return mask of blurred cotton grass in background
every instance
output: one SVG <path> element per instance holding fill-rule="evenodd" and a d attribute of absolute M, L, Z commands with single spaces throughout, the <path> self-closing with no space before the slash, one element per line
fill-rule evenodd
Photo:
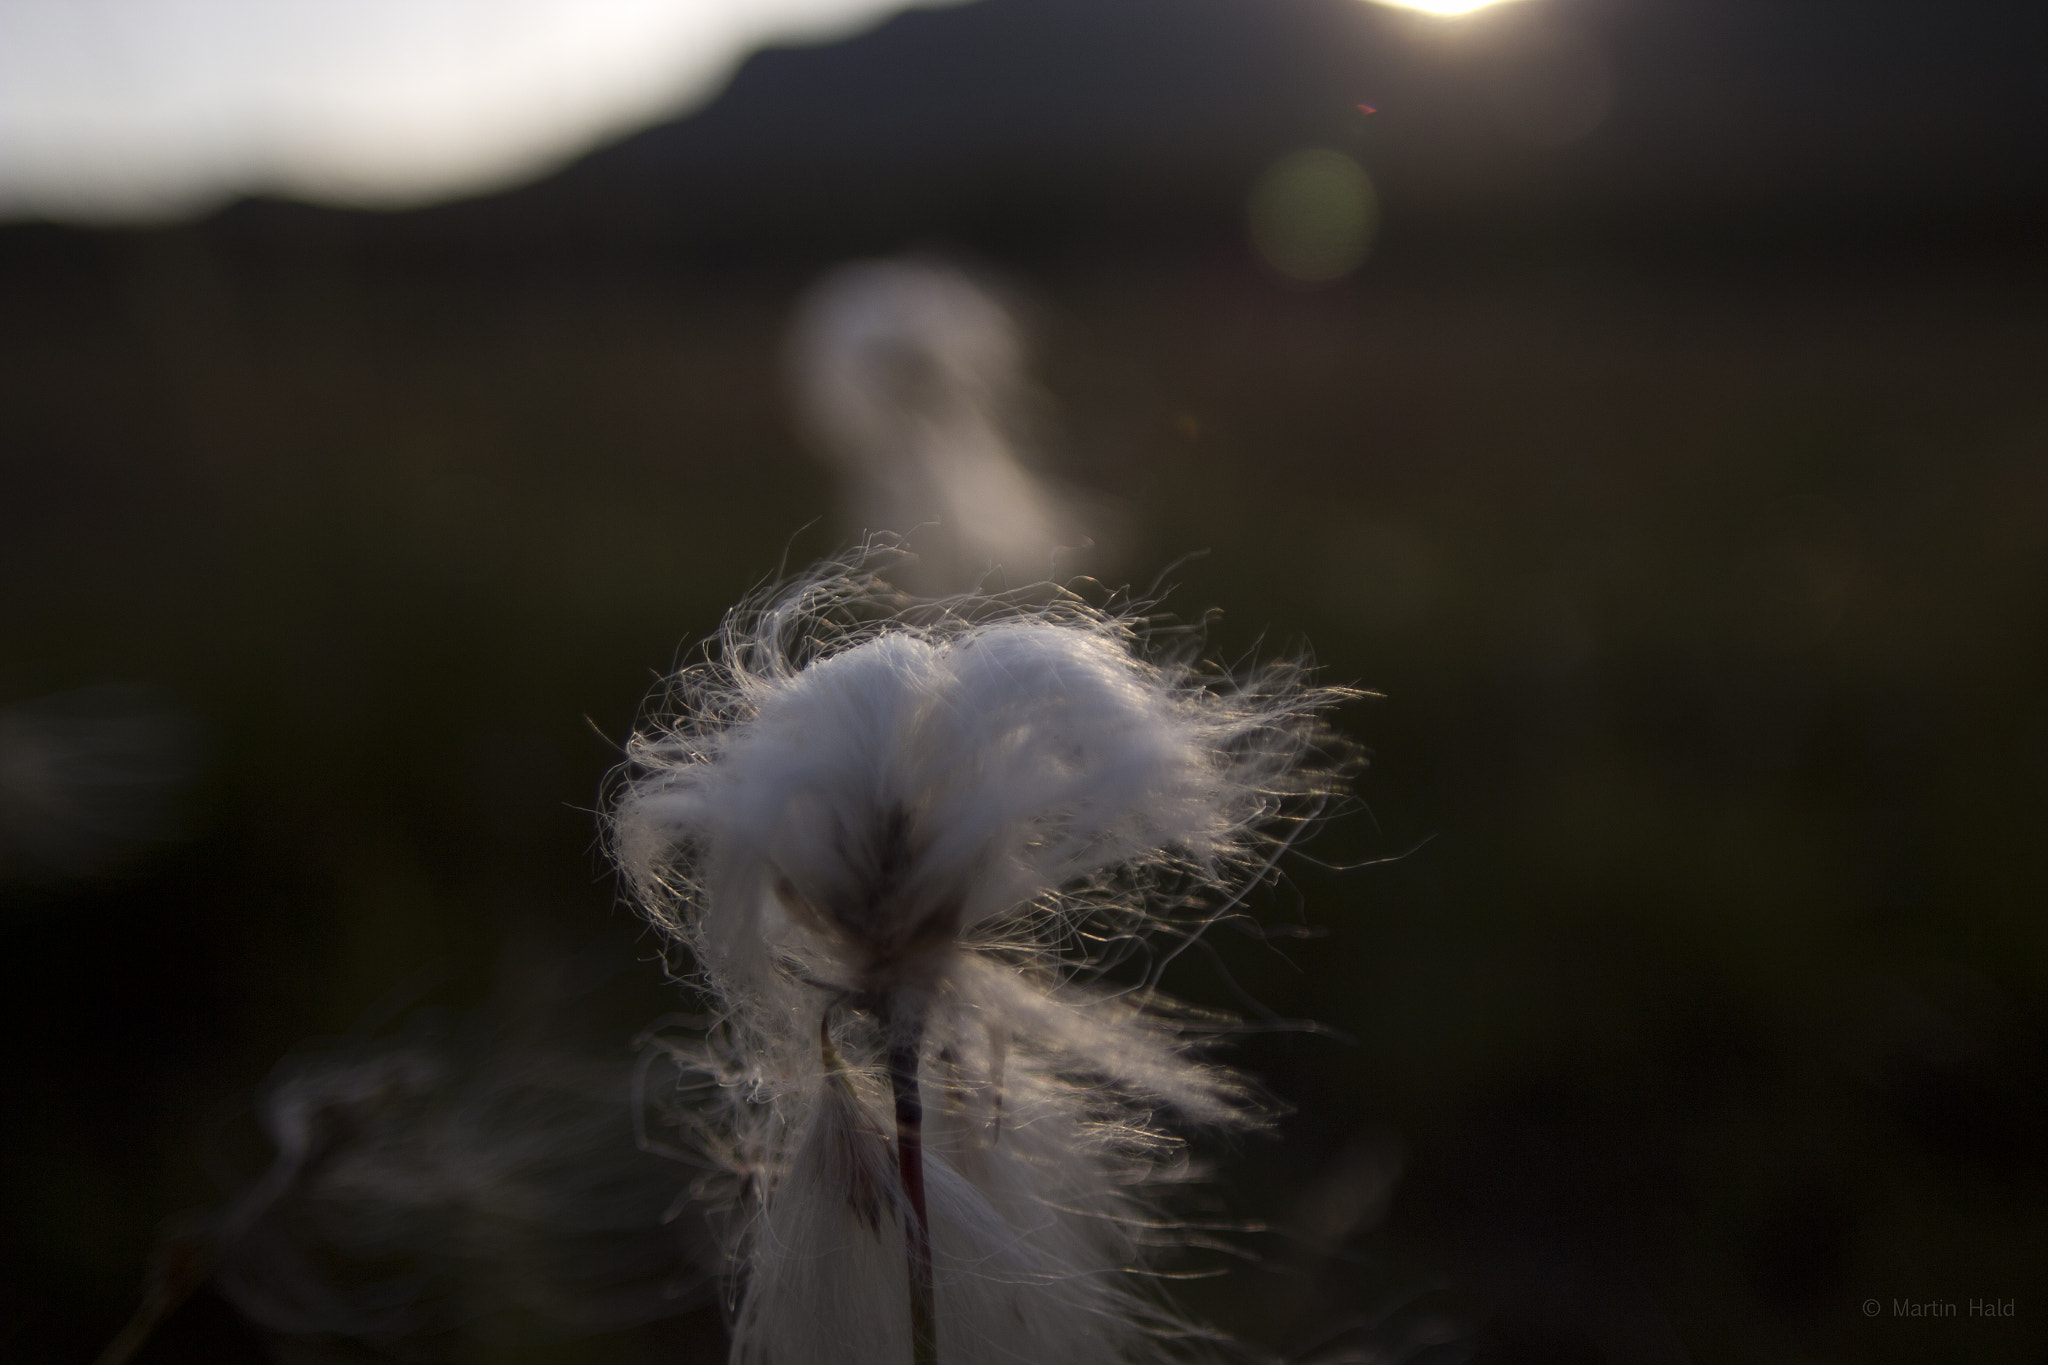
<path fill-rule="evenodd" d="M 1233 1129 L 1260 1121 L 1243 1081 L 1205 1059 L 1193 1040 L 1222 1022 L 1179 1007 L 1156 991 L 1158 969 L 1262 875 L 1332 786 L 1319 713 L 1339 696 L 1281 664 L 1235 678 L 1207 671 L 1136 611 L 1106 612 L 1050 585 L 1005 595 L 910 600 L 879 577 L 888 555 L 840 561 L 737 610 L 631 742 L 612 829 L 617 859 L 651 918 L 688 953 L 684 971 L 712 1014 L 704 1026 L 664 1040 L 678 1079 L 678 1151 L 702 1171 L 694 1193 L 728 1229 L 736 1362 L 1115 1362 L 1158 1357 L 1202 1336 L 1141 1275 L 1155 1246 L 1175 1239 L 1153 1203 L 1160 1185 L 1186 1174 L 1182 1144 L 1164 1120 Z"/>
<path fill-rule="evenodd" d="M 462 1347 L 500 1350 L 512 1340 L 559 1342 L 671 1320 L 710 1302 L 718 1248 L 674 1163 L 640 1142 L 638 1064 L 628 1036 L 591 1023 L 597 996 L 617 988 L 631 961 L 602 939 L 573 952 L 530 927 L 511 935 L 492 997 L 471 1010 L 380 1008 L 347 1037 L 309 1041 L 278 1062 L 255 1096 L 255 1117 L 273 1153 L 269 1165 L 216 1207 L 175 1217 L 162 1227 L 137 1312 L 99 1355 L 96 1365 L 121 1365 L 135 1358 L 187 1299 L 209 1282 L 283 1359 L 307 1362 L 357 1360 L 365 1347 L 384 1358 L 441 1359 Z"/>
<path fill-rule="evenodd" d="M 930 595 L 971 591 L 1001 571 L 1018 583 L 1104 572 L 1116 562 L 1114 516 L 1107 507 L 1056 486 L 1031 466 L 1028 437 L 1043 401 L 1028 376 L 1028 334 L 1012 304 L 960 267 L 932 258 L 910 256 L 850 263 L 828 272 L 805 293 L 790 331 L 789 368 L 794 405 L 807 436 L 840 476 L 838 519 L 849 541 L 880 533 L 903 537 L 914 552 L 891 567 L 899 585 Z"/>
<path fill-rule="evenodd" d="M 159 689 L 137 684 L 102 684 L 31 698 L 0 708 L 0 878 L 37 884 L 114 874 L 148 846 L 176 839 L 188 825 L 182 803 L 203 765 L 206 747 L 203 726 Z"/>

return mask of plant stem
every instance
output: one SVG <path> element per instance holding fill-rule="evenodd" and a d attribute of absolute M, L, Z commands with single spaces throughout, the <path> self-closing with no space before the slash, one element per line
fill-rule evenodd
<path fill-rule="evenodd" d="M 143 1301 L 134 1316 L 96 1358 L 95 1365 L 126 1365 L 144 1346 L 156 1330 L 211 1276 L 215 1265 L 212 1248 L 193 1236 L 171 1237 L 157 1249 L 145 1286 Z"/>
<path fill-rule="evenodd" d="M 912 1337 L 912 1365 L 938 1365 L 932 1253 L 924 1182 L 921 1139 L 922 1107 L 919 1085 L 921 1035 L 916 1033 L 889 1046 L 888 1063 L 895 1108 L 899 1173 L 908 1206 L 905 1229 Z"/>

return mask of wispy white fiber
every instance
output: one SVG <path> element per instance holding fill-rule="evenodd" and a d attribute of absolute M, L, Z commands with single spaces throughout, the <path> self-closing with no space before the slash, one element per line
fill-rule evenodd
<path fill-rule="evenodd" d="M 974 589 L 997 567 L 1015 584 L 1076 571 L 1075 553 L 1092 546 L 1070 497 L 1055 489 L 1022 458 L 1018 433 L 1033 402 L 1025 333 L 1011 308 L 961 270 L 937 261 L 907 257 L 842 265 L 814 286 L 802 304 L 791 334 L 791 365 L 797 408 L 815 443 L 840 471 L 843 487 L 842 520 L 855 535 L 890 533 L 908 538 L 918 557 L 896 567 L 896 576 L 920 592 L 958 592 Z M 1104 558 L 1096 551 L 1086 567 L 1099 572 Z"/>
<path fill-rule="evenodd" d="M 711 1303 L 722 1254 L 701 1207 L 685 1194 L 674 1163 L 646 1150 L 641 1138 L 641 1062 L 623 1036 L 606 1047 L 579 1002 L 617 972 L 603 945 L 555 958 L 544 939 L 514 934 L 494 998 L 471 1011 L 422 1010 L 397 1031 L 302 1048 L 279 1062 L 257 1098 L 256 1117 L 275 1154 L 266 1169 L 220 1207 L 173 1220 L 159 1239 L 136 1313 L 98 1357 L 95 1365 L 129 1365 L 193 1292 L 208 1283 L 271 1338 L 279 1360 L 369 1359 L 443 1360 L 460 1338 L 569 1337 L 616 1331 L 689 1312 Z"/>
<path fill-rule="evenodd" d="M 198 722 L 152 689 L 133 685 L 102 685 L 37 698 L 0 709 L 0 876 L 40 882 L 105 874 L 145 846 L 178 834 L 177 801 L 199 770 L 204 746 Z"/>
<path fill-rule="evenodd" d="M 201 1229 L 222 1292 L 251 1320 L 273 1331 L 298 1337 L 329 1336 L 414 1349 L 485 1314 L 515 1309 L 527 1320 L 569 1334 L 609 1330 L 670 1316 L 703 1302 L 711 1251 L 699 1218 L 678 1200 L 674 1167 L 635 1145 L 632 1063 L 512 1035 L 480 1014 L 453 1027 L 416 1026 L 397 1038 L 293 1056 L 281 1063 L 260 1101 L 260 1117 L 277 1154 L 265 1175 Z"/>
<path fill-rule="evenodd" d="M 1271 826 L 1319 787 L 1304 770 L 1325 701 L 1287 667 L 1232 681 L 1151 650 L 1142 619 L 1103 612 L 1055 589 L 920 602 L 891 595 L 871 559 L 842 562 L 732 616 L 704 659 L 676 676 L 667 712 L 634 736 L 614 818 L 614 850 L 654 921 L 687 946 L 716 1023 L 664 1044 L 679 1087 L 677 1153 L 701 1166 L 696 1196 L 723 1214 L 734 1274 L 734 1360 L 742 1365 L 1016 1362 L 1081 1365 L 1154 1358 L 1188 1332 L 1135 1275 L 1160 1237 L 1146 1189 L 1182 1168 L 1172 1119 L 1227 1126 L 1253 1121 L 1240 1082 L 1190 1049 L 1170 1003 L 1141 988 L 1107 989 L 1100 969 L 1235 885 L 1275 841 Z"/>

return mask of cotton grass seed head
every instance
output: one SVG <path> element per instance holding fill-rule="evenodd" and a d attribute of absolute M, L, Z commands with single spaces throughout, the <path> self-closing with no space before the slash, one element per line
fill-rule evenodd
<path fill-rule="evenodd" d="M 1191 934 L 1255 872 L 1329 784 L 1316 770 L 1320 711 L 1336 694 L 1307 687 L 1295 665 L 1233 678 L 1197 668 L 1184 644 L 1137 613 L 1103 610 L 1057 588 L 919 602 L 892 593 L 871 553 L 834 564 L 733 614 L 701 660 L 677 674 L 662 713 L 633 736 L 614 814 L 614 848 L 628 881 L 656 923 L 683 944 L 714 1020 L 704 1032 L 664 1045 L 677 1076 L 682 1147 L 708 1171 L 699 1194 L 729 1204 L 738 1362 L 1126 1361 L 1183 1328 L 1133 1275 L 1158 1231 L 1145 1189 L 1180 1168 L 1166 1114 L 1224 1126 L 1248 1121 L 1238 1082 L 1187 1046 L 1168 1002 L 1144 988 L 1108 989 L 1101 974 L 1110 959 L 1163 933 Z"/>
<path fill-rule="evenodd" d="M 665 715 L 633 736 L 613 832 L 626 876 L 658 921 L 697 953 L 697 964 L 727 998 L 766 1005 L 807 980 L 854 993 L 935 991 L 967 950 L 1057 939 L 1075 916 L 1143 916 L 1148 892 L 1173 882 L 1174 898 L 1227 884 L 1275 835 L 1274 821 L 1314 799 L 1322 783 L 1301 766 L 1318 739 L 1317 712 L 1332 694 L 1302 686 L 1300 668 L 1280 665 L 1239 680 L 1204 674 L 1169 641 L 1152 657 L 1145 618 L 1101 610 L 1055 588 L 919 602 L 893 594 L 871 572 L 874 556 L 828 569 L 731 617 L 703 660 L 676 676 Z"/>

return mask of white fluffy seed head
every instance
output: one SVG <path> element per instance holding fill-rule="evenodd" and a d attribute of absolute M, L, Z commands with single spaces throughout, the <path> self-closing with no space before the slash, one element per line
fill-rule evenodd
<path fill-rule="evenodd" d="M 677 676 L 669 719 L 634 736 L 614 826 L 616 852 L 630 881 L 659 921 L 686 942 L 721 997 L 773 1006 L 788 984 L 805 979 L 850 992 L 935 987 L 963 945 L 1010 938 L 1022 925 L 1141 902 L 1131 893 L 1163 871 L 1220 884 L 1265 837 L 1264 824 L 1315 785 L 1299 771 L 1326 695 L 1299 686 L 1299 669 L 1274 669 L 1247 681 L 1202 679 L 1185 661 L 1145 659 L 1140 620 L 1104 612 L 1057 591 L 915 603 L 891 596 L 869 572 L 874 557 L 829 569 L 729 619 L 708 660 Z"/>
<path fill-rule="evenodd" d="M 1152 1234 L 1144 1187 L 1178 1170 L 1179 1143 L 1160 1126 L 1163 1112 L 1220 1125 L 1248 1121 L 1239 1083 L 1192 1052 L 1152 992 L 1114 993 L 1087 978 L 1157 929 L 1198 930 L 1181 915 L 1266 865 L 1277 826 L 1325 788 L 1306 762 L 1320 740 L 1319 712 L 1336 694 L 1306 687 L 1292 665 L 1234 679 L 1201 673 L 1140 615 L 1100 610 L 1056 588 L 918 602 L 891 593 L 873 552 L 822 570 L 733 614 L 701 662 L 679 672 L 660 718 L 634 735 L 612 822 L 614 854 L 652 919 L 688 949 L 715 1022 L 699 1036 L 664 1043 L 688 1099 L 674 1110 L 684 1153 L 710 1171 L 697 1192 L 725 1204 L 737 1284 L 734 1361 L 908 1361 L 903 1194 L 893 1163 L 890 1078 L 920 1077 L 940 1360 L 1132 1361 L 1178 1324 L 1131 1274 Z"/>

